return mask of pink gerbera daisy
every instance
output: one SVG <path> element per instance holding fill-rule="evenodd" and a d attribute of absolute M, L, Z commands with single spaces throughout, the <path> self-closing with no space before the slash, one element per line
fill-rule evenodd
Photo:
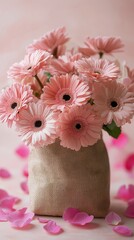
<path fill-rule="evenodd" d="M 26 108 L 29 102 L 31 102 L 33 99 L 32 91 L 30 87 L 31 86 L 22 85 L 18 83 L 14 83 L 13 85 L 9 87 L 2 91 L 2 93 L 0 96 L 0 120 L 3 122 L 7 122 L 8 126 L 12 126 L 13 121 L 16 121 L 18 118 L 18 113 L 22 108 Z"/>
<path fill-rule="evenodd" d="M 93 95 L 95 106 L 96 109 L 104 120 L 104 124 L 109 124 L 114 120 L 118 127 L 126 123 L 131 121 L 129 120 L 133 117 L 134 113 L 134 93 L 129 91 L 128 90 L 124 85 L 118 82 L 114 81 L 111 82 L 107 82 L 102 84 L 96 83 L 94 85 L 94 91 Z"/>
<path fill-rule="evenodd" d="M 56 125 L 58 114 L 57 112 L 52 111 L 48 108 L 40 101 L 36 103 L 30 103 L 28 108 L 24 110 L 20 111 L 19 116 L 20 120 L 17 123 L 17 129 L 22 137 L 22 139 L 27 145 L 31 144 L 33 146 L 45 146 L 54 142 L 57 136 L 56 133 Z"/>
<path fill-rule="evenodd" d="M 20 63 L 16 63 L 11 66 L 8 72 L 8 78 L 19 82 L 23 82 L 24 84 L 29 83 L 31 83 L 32 79 L 32 78 L 36 76 L 40 70 L 45 69 L 45 68 L 47 65 L 47 61 L 50 57 L 50 54 L 44 51 L 38 50 L 35 51 L 35 52 L 27 54 L 24 59 Z"/>
<path fill-rule="evenodd" d="M 90 98 L 90 93 L 89 88 L 87 83 L 80 81 L 82 80 L 78 77 L 74 75 L 72 76 L 67 75 L 63 75 L 61 76 L 56 76 L 52 78 L 51 79 L 49 83 L 44 87 L 44 92 L 41 96 L 41 98 L 44 102 L 45 104 L 58 109 L 63 110 L 65 106 L 79 105 L 86 104 L 87 102 Z"/>
<path fill-rule="evenodd" d="M 105 53 L 110 54 L 114 52 L 118 52 L 121 51 L 124 46 L 120 38 L 112 37 L 98 37 L 92 38 L 88 37 L 85 42 L 86 47 L 80 48 L 79 47 L 79 51 L 85 56 L 87 56 L 89 57 L 98 53 L 100 56 L 101 58 L 104 52 Z"/>
<path fill-rule="evenodd" d="M 87 58 L 89 59 L 84 58 L 78 61 L 77 61 L 75 65 L 78 72 L 84 76 L 90 79 L 90 80 L 101 81 L 109 79 L 114 79 L 118 77 L 119 75 L 119 67 L 113 62 L 111 62 L 105 59 L 101 59 Z"/>
<path fill-rule="evenodd" d="M 59 116 L 59 118 L 57 124 L 57 131 L 60 138 L 61 142 L 60 144 L 64 147 L 70 148 L 70 149 L 78 151 L 82 147 L 86 147 L 95 144 L 101 137 L 102 124 L 100 120 L 96 115 L 93 110 L 93 107 L 88 104 L 84 106 L 73 106 L 75 107 L 65 109 Z"/>
<path fill-rule="evenodd" d="M 59 55 L 63 54 L 65 49 L 64 50 L 64 45 L 69 39 L 66 35 L 65 31 L 66 31 L 65 27 L 61 27 L 63 28 L 59 28 L 48 33 L 39 39 L 34 41 L 28 48 L 28 52 L 32 52 L 36 50 L 44 50 L 50 53 L 55 57 L 57 58 Z"/>

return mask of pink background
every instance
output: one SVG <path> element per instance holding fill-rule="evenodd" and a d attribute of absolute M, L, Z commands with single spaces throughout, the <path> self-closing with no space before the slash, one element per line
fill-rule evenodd
<path fill-rule="evenodd" d="M 45 33 L 60 26 L 65 26 L 71 39 L 69 46 L 81 45 L 86 36 L 120 36 L 125 44 L 125 52 L 117 55 L 121 61 L 126 60 L 127 64 L 134 69 L 134 0 L 48 0 L 0 0 L 0 33 L 0 88 L 1 88 L 7 85 L 6 73 L 10 65 L 21 60 L 25 53 L 25 47 L 35 39 L 38 38 Z M 96 224 L 91 227 L 93 229 L 82 229 L 71 226 L 61 220 L 63 219 L 57 219 L 57 221 L 65 230 L 66 232 L 56 237 L 51 236 L 44 232 L 41 225 L 34 223 L 35 227 L 26 231 L 18 231 L 10 228 L 7 223 L 0 223 L 0 238 L 3 240 L 8 240 L 12 239 L 16 240 L 27 239 L 37 240 L 37 238 L 41 240 L 45 238 L 49 240 L 54 238 L 58 240 L 62 239 L 71 240 L 76 239 L 109 240 L 123 239 L 121 237 L 112 232 L 112 228 L 105 225 L 104 220 L 95 220 Z M 21 173 L 21 169 L 24 164 L 14 153 L 14 149 L 19 145 L 20 141 L 15 132 L 3 125 L 0 125 L 0 152 L 1 156 L 0 161 L 0 167 L 8 167 L 13 175 L 11 181 L 7 180 L 0 180 L 0 187 L 10 191 L 11 194 L 15 194 L 23 198 L 23 206 L 27 204 L 27 199 L 18 186 L 20 182 L 23 178 Z M 134 122 L 130 125 L 126 125 L 123 129 L 124 132 L 128 133 L 129 139 L 129 145 L 124 150 L 110 150 L 109 154 L 112 161 L 112 166 L 115 161 L 121 161 L 126 154 L 133 152 L 134 136 Z M 115 192 L 121 184 L 133 182 L 133 179 L 128 178 L 127 174 L 118 169 L 113 173 L 113 181 L 111 189 L 111 195 Z M 126 206 L 112 199 L 112 205 L 119 214 L 124 207 Z M 124 221 L 126 225 L 134 228 L 134 221 L 126 218 Z M 98 225 L 99 227 L 94 227 Z"/>

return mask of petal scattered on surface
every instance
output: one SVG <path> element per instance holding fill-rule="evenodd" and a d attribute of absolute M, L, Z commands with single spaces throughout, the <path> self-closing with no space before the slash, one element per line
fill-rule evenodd
<path fill-rule="evenodd" d="M 22 228 L 28 226 L 31 222 L 33 220 L 34 214 L 33 212 L 26 213 L 27 208 L 22 208 L 24 209 L 17 210 L 9 214 L 8 219 L 9 222 L 11 222 L 11 226 L 15 228 Z"/>
<path fill-rule="evenodd" d="M 20 185 L 22 190 L 27 194 L 29 194 L 28 182 L 26 181 L 23 182 L 22 181 Z"/>
<path fill-rule="evenodd" d="M 130 156 L 129 154 L 125 161 L 124 166 L 127 171 L 131 172 L 134 168 L 134 154 L 130 154 Z"/>
<path fill-rule="evenodd" d="M 29 148 L 25 145 L 21 145 L 17 148 L 16 149 L 15 151 L 18 156 L 24 159 L 27 158 L 28 158 L 29 154 Z"/>
<path fill-rule="evenodd" d="M 0 209 L 0 222 L 4 222 L 8 221 L 8 212 L 6 212 L 2 209 Z"/>
<path fill-rule="evenodd" d="M 119 148 L 124 148 L 127 144 L 129 140 L 127 134 L 123 133 L 121 133 L 117 139 L 113 138 L 112 137 L 111 145 L 116 147 Z"/>
<path fill-rule="evenodd" d="M 47 219 L 41 217 L 39 217 L 37 218 L 40 223 L 47 223 L 51 220 Z"/>
<path fill-rule="evenodd" d="M 125 236 L 133 236 L 133 232 L 129 227 L 122 225 L 118 226 L 117 226 L 113 228 L 114 231 L 119 234 Z"/>
<path fill-rule="evenodd" d="M 28 177 L 29 173 L 28 172 L 28 164 L 26 164 L 23 169 L 23 176 Z"/>
<path fill-rule="evenodd" d="M 49 221 L 43 228 L 49 233 L 54 234 L 58 234 L 62 232 L 62 231 L 61 227 L 56 224 L 57 223 L 53 221 Z"/>
<path fill-rule="evenodd" d="M 6 169 L 4 168 L 0 168 L 0 177 L 3 178 L 10 178 L 11 177 L 11 173 Z"/>
<path fill-rule="evenodd" d="M 117 214 L 115 212 L 111 212 L 108 214 L 107 215 L 105 218 L 106 223 L 110 225 L 118 225 L 121 221 L 121 217 Z"/>
<path fill-rule="evenodd" d="M 132 184 L 127 185 L 129 186 L 123 185 L 119 188 L 119 189 L 117 193 L 116 198 L 126 201 L 128 201 L 134 198 L 134 185 Z"/>
<path fill-rule="evenodd" d="M 64 211 L 63 218 L 65 221 L 71 221 L 78 212 L 79 214 L 79 210 L 74 208 L 68 208 Z"/>
<path fill-rule="evenodd" d="M 88 214 L 84 212 L 80 212 L 78 209 L 72 208 L 68 208 L 64 211 L 63 218 L 64 220 L 70 222 L 71 224 L 82 225 L 82 226 L 93 221 L 94 217 L 93 215 L 88 215 Z"/>
<path fill-rule="evenodd" d="M 130 218 L 134 218 L 134 199 L 128 202 L 128 206 L 125 212 L 125 216 L 129 217 Z"/>

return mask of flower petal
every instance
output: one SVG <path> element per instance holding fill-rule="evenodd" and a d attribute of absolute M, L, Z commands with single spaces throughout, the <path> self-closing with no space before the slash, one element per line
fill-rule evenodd
<path fill-rule="evenodd" d="M 28 164 L 26 164 L 23 169 L 23 175 L 26 177 L 28 177 L 29 173 L 28 172 Z"/>
<path fill-rule="evenodd" d="M 132 200 L 128 202 L 128 206 L 125 212 L 125 216 L 129 217 L 130 218 L 134 218 L 134 200 Z"/>
<path fill-rule="evenodd" d="M 24 159 L 27 158 L 28 158 L 29 154 L 29 148 L 25 145 L 20 145 L 15 151 L 18 156 Z"/>
<path fill-rule="evenodd" d="M 63 218 L 65 221 L 69 221 L 69 222 L 73 220 L 74 216 L 78 213 L 79 213 L 79 210 L 74 208 L 68 208 L 64 211 Z"/>
<path fill-rule="evenodd" d="M 121 133 L 117 139 L 113 138 L 112 137 L 111 145 L 116 147 L 119 148 L 124 148 L 127 144 L 129 140 L 128 141 L 128 137 L 127 134 L 123 133 Z"/>
<path fill-rule="evenodd" d="M 134 198 L 134 185 L 130 184 L 129 183 L 128 188 L 126 185 L 122 185 L 119 189 L 117 193 L 116 198 L 121 199 L 125 201 L 129 201 L 129 200 Z"/>
<path fill-rule="evenodd" d="M 118 226 L 117 226 L 113 228 L 114 231 L 119 234 L 125 236 L 133 236 L 133 232 L 129 227 L 122 225 Z"/>
<path fill-rule="evenodd" d="M 0 222 L 4 222 L 8 221 L 8 215 L 9 213 L 4 211 L 3 209 L 0 209 Z"/>
<path fill-rule="evenodd" d="M 20 185 L 22 190 L 27 194 L 29 194 L 29 190 L 27 181 L 24 181 L 23 183 L 22 181 Z"/>
<path fill-rule="evenodd" d="M 51 220 L 47 219 L 41 217 L 39 217 L 37 218 L 40 223 L 47 223 Z"/>
<path fill-rule="evenodd" d="M 94 217 L 95 216 L 91 215 L 89 216 L 87 213 L 83 212 L 78 212 L 80 213 L 76 213 L 76 214 L 71 222 L 72 224 L 81 225 L 83 226 L 84 225 L 93 221 Z"/>
<path fill-rule="evenodd" d="M 53 221 L 49 221 L 43 228 L 49 233 L 54 234 L 58 234 L 62 232 L 62 231 L 61 227 L 56 224 L 57 223 Z"/>
<path fill-rule="evenodd" d="M 34 215 L 34 213 L 32 212 L 26 213 L 27 208 L 22 208 L 24 209 L 17 210 L 9 214 L 8 219 L 9 222 L 11 222 L 11 226 L 15 228 L 22 228 L 30 224 L 33 219 Z"/>
<path fill-rule="evenodd" d="M 3 178 L 10 178 L 11 176 L 10 172 L 6 169 L 4 168 L 0 168 L 0 177 Z"/>
<path fill-rule="evenodd" d="M 106 223 L 110 225 L 118 225 L 121 221 L 121 217 L 117 214 L 114 212 L 110 212 L 105 218 Z"/>

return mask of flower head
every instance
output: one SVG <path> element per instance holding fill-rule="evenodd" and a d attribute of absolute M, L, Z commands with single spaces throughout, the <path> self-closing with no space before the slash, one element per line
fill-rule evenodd
<path fill-rule="evenodd" d="M 65 27 L 61 27 L 63 28 L 59 28 L 48 33 L 39 39 L 34 41 L 28 48 L 28 52 L 32 52 L 36 50 L 41 50 L 46 51 L 50 53 L 55 57 L 57 58 L 60 55 L 64 53 L 64 44 L 70 39 L 66 36 L 65 31 L 66 31 Z"/>
<path fill-rule="evenodd" d="M 81 48 L 80 46 L 79 50 L 84 56 L 88 56 L 89 57 L 98 53 L 100 56 L 104 53 L 110 54 L 114 52 L 118 52 L 121 51 L 124 46 L 120 38 L 112 37 L 98 37 L 92 38 L 88 37 L 85 42 L 86 47 Z"/>
<path fill-rule="evenodd" d="M 59 116 L 59 118 L 57 124 L 57 131 L 60 138 L 61 142 L 60 144 L 64 147 L 70 148 L 70 149 L 78 151 L 82 147 L 86 147 L 94 144 L 100 139 L 101 135 L 102 124 L 101 121 L 93 111 L 93 107 L 88 104 L 84 106 L 75 106 L 71 108 L 66 108 Z"/>
<path fill-rule="evenodd" d="M 110 81 L 112 82 L 107 82 L 102 84 L 100 83 L 95 83 L 94 86 L 94 91 L 93 96 L 96 110 L 98 111 L 102 118 L 104 118 L 104 123 L 107 124 L 111 123 L 113 119 L 117 125 L 118 126 L 120 126 L 126 123 L 126 122 L 130 122 L 130 120 L 134 114 L 134 94 L 133 92 L 129 92 L 127 88 L 121 83 L 114 81 Z"/>
<path fill-rule="evenodd" d="M 32 91 L 30 87 L 31 86 L 22 85 L 18 83 L 14 83 L 13 85 L 9 87 L 2 91 L 2 93 L 0 96 L 0 120 L 3 122 L 7 122 L 8 126 L 12 126 L 13 121 L 16 121 L 19 117 L 18 113 L 21 109 L 26 108 L 27 108 L 29 101 L 30 103 L 33 99 Z"/>
<path fill-rule="evenodd" d="M 45 146 L 54 142 L 57 136 L 56 133 L 56 123 L 58 115 L 56 111 L 52 111 L 48 108 L 40 101 L 36 103 L 30 103 L 28 108 L 24 110 L 20 111 L 19 116 L 20 119 L 16 126 L 17 126 L 17 130 L 19 131 L 20 136 L 22 136 L 22 140 L 28 145 L 30 144 L 34 146 Z"/>
<path fill-rule="evenodd" d="M 47 106 L 48 105 L 52 107 L 52 108 L 56 108 L 62 110 L 63 110 L 65 106 L 69 106 L 86 104 L 87 102 L 90 98 L 90 92 L 87 83 L 80 81 L 82 80 L 78 77 L 74 75 L 72 76 L 67 75 L 63 75 L 61 76 L 56 76 L 52 78 L 51 79 L 49 83 L 44 87 L 44 92 L 41 96 L 41 98 Z"/>
<path fill-rule="evenodd" d="M 110 79 L 110 80 L 113 79 L 117 78 L 119 74 L 119 67 L 113 62 L 111 62 L 105 59 L 101 59 L 87 58 L 89 59 L 84 58 L 82 59 L 77 61 L 75 65 L 78 72 L 90 80 L 100 81 L 104 81 Z"/>
<path fill-rule="evenodd" d="M 22 82 L 24 84 L 31 83 L 33 77 L 37 75 L 38 74 L 40 70 L 45 69 L 45 68 L 47 65 L 47 61 L 50 57 L 50 54 L 44 51 L 38 50 L 35 51 L 35 52 L 27 54 L 24 59 L 20 63 L 16 63 L 11 66 L 8 72 L 8 78 L 11 79 L 12 79 L 18 82 Z"/>

